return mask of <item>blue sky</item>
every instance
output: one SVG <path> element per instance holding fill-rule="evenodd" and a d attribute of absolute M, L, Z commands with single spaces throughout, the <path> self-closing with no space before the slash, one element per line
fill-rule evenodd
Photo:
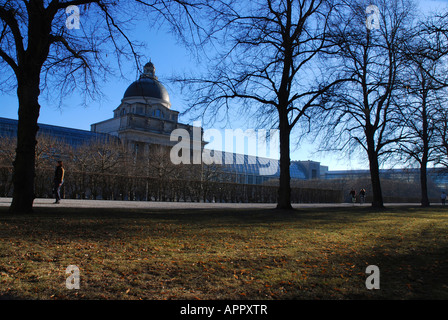
<path fill-rule="evenodd" d="M 90 130 L 90 124 L 111 118 L 113 115 L 112 111 L 119 105 L 126 89 L 135 78 L 136 73 L 131 63 L 125 67 L 130 75 L 128 79 L 114 78 L 102 85 L 105 98 L 85 105 L 81 105 L 75 94 L 67 97 L 65 105 L 59 108 L 45 99 L 40 99 L 41 107 L 39 122 L 47 124 L 62 126 L 86 130 Z M 198 67 L 185 49 L 177 41 L 174 36 L 162 29 L 149 29 L 145 27 L 133 34 L 134 39 L 147 43 L 148 49 L 145 55 L 152 60 L 156 68 L 156 74 L 161 82 L 165 85 L 170 95 L 173 110 L 183 111 L 185 103 L 182 96 L 168 80 L 174 75 Z M 313 154 L 313 146 L 307 143 L 303 143 L 298 147 L 292 149 L 291 160 L 311 160 L 320 162 L 324 165 L 329 166 L 331 170 L 368 169 L 367 162 L 354 159 L 348 159 L 340 155 L 333 154 L 325 156 Z M 9 94 L 0 94 L 0 117 L 17 119 L 18 102 L 14 91 Z M 446 7 L 448 1 L 420 0 L 421 10 L 426 10 Z M 188 119 L 179 118 L 181 122 L 189 122 Z M 243 130 L 247 129 L 241 124 Z"/>

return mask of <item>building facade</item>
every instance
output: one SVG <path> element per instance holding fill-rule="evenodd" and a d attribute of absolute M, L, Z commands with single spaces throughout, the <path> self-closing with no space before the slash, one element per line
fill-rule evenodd
<path fill-rule="evenodd" d="M 178 122 L 179 112 L 171 109 L 171 105 L 169 95 L 163 84 L 158 80 L 153 63 L 149 62 L 144 66 L 144 70 L 139 79 L 131 84 L 126 90 L 120 104 L 113 112 L 113 118 L 97 123 L 91 124 L 91 131 L 95 133 L 106 134 L 114 136 L 118 138 L 131 150 L 137 154 L 150 154 L 150 147 L 155 145 L 168 147 L 173 146 L 176 142 L 170 141 L 170 135 L 173 130 L 178 129 L 184 129 L 188 131 L 192 138 L 191 144 L 192 152 L 197 145 L 202 147 L 206 144 L 202 139 L 202 133 L 198 138 L 192 134 L 195 127 Z M 194 141 L 195 138 L 200 140 Z"/>
<path fill-rule="evenodd" d="M 39 124 L 39 134 L 53 137 L 75 147 L 98 141 L 116 140 L 121 142 L 129 152 L 141 157 L 152 157 L 151 148 L 160 147 L 169 149 L 178 142 L 170 139 L 173 130 L 184 129 L 190 134 L 191 142 L 190 149 L 192 154 L 198 151 L 202 153 L 208 142 L 203 141 L 203 129 L 179 122 L 179 112 L 172 109 L 169 94 L 162 82 L 159 81 L 154 64 L 150 62 L 145 65 L 142 75 L 126 89 L 119 105 L 113 111 L 113 117 L 91 125 L 90 131 L 43 124 Z M 280 174 L 279 161 L 275 159 L 271 159 L 235 153 L 231 154 L 222 151 L 221 170 L 233 177 L 231 182 L 240 184 L 259 185 L 263 184 L 267 181 L 278 178 Z M 369 170 L 332 171 L 326 166 L 322 166 L 319 162 L 309 161 L 291 161 L 290 169 L 291 179 L 300 181 L 319 180 L 349 180 L 369 177 Z M 419 169 L 408 170 L 400 169 L 382 170 L 381 174 L 383 178 L 412 182 L 419 182 Z M 0 137 L 16 137 L 18 120 L 0 118 Z M 448 184 L 448 174 L 440 169 L 428 169 L 429 177 L 441 188 L 445 188 Z M 270 164 L 269 174 L 266 174 L 266 163 Z M 227 157 L 234 160 L 229 164 L 224 161 Z M 195 136 L 194 131 L 201 133 Z"/>
<path fill-rule="evenodd" d="M 173 130 L 184 129 L 190 134 L 190 149 L 192 154 L 197 151 L 202 152 L 208 142 L 203 141 L 203 129 L 179 122 L 179 112 L 172 109 L 169 94 L 162 82 L 157 78 L 154 64 L 150 62 L 144 66 L 144 70 L 140 77 L 127 88 L 119 105 L 113 112 L 113 117 L 91 125 L 91 131 L 41 124 L 39 124 L 39 134 L 48 135 L 76 147 L 93 141 L 113 139 L 117 139 L 126 147 L 128 151 L 140 157 L 151 157 L 151 148 L 157 147 L 170 148 L 178 142 L 170 139 Z M 235 183 L 248 184 L 262 184 L 271 179 L 279 177 L 280 170 L 278 160 L 239 154 L 232 154 L 233 162 L 220 167 L 223 171 L 232 175 Z M 304 180 L 320 178 L 320 163 L 309 161 L 292 161 L 290 169 L 292 179 Z M 0 118 L 0 136 L 16 137 L 17 133 L 17 120 Z M 270 162 L 271 167 L 268 174 L 263 173 L 263 165 Z M 229 154 L 222 152 L 223 158 Z M 194 130 L 201 133 L 195 135 Z"/>

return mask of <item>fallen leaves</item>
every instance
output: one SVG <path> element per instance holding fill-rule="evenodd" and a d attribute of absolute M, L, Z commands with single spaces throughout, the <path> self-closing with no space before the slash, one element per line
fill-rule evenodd
<path fill-rule="evenodd" d="M 222 218 L 214 214 L 205 213 L 195 216 L 183 215 L 170 218 L 168 214 L 138 215 L 128 218 L 124 212 L 119 219 L 109 219 L 107 215 L 78 219 L 76 215 L 65 214 L 63 220 L 43 215 L 38 219 L 20 218 L 28 222 L 24 227 L 20 219 L 0 218 L 0 233 L 6 237 L 0 243 L 0 294 L 8 289 L 21 291 L 26 298 L 44 297 L 54 299 L 79 299 L 83 295 L 66 293 L 64 268 L 71 263 L 81 267 L 81 284 L 88 288 L 85 298 L 114 299 L 135 299 L 230 298 L 272 298 L 276 299 L 330 297 L 345 298 L 359 288 L 364 289 L 365 265 L 389 262 L 388 267 L 396 266 L 396 274 L 408 273 L 408 263 L 399 257 L 423 257 L 422 248 L 426 247 L 425 258 L 431 258 L 437 247 L 441 248 L 448 240 L 444 232 L 448 222 L 444 215 L 436 215 L 431 221 L 433 229 L 427 228 L 428 224 L 418 217 L 408 224 L 405 219 L 391 215 L 381 216 L 388 223 L 378 222 L 370 226 L 359 213 L 354 218 L 342 211 L 342 219 L 322 213 L 315 219 L 312 214 L 294 217 L 267 222 L 259 217 L 243 219 L 239 216 Z M 412 269 L 412 278 L 396 278 L 397 287 L 417 293 L 416 286 L 427 285 L 428 274 L 435 274 L 447 264 L 446 258 L 433 256 L 432 260 L 422 259 L 419 266 Z M 425 234 L 419 229 L 421 220 Z M 410 242 L 419 233 L 418 241 Z"/>

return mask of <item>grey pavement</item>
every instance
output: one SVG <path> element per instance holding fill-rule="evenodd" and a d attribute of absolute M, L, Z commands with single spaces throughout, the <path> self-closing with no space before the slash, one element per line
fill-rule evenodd
<path fill-rule="evenodd" d="M 85 200 L 63 199 L 61 200 L 60 204 L 54 204 L 54 199 L 43 199 L 39 198 L 34 200 L 34 207 L 51 207 L 80 208 L 113 208 L 136 209 L 227 209 L 271 209 L 276 207 L 276 203 L 215 203 L 181 202 L 169 202 L 147 201 L 129 201 L 107 200 Z M 331 203 L 329 204 L 293 204 L 294 208 L 313 208 L 346 207 L 353 207 L 353 203 Z M 0 207 L 6 207 L 10 206 L 12 199 L 10 198 L 0 198 Z M 385 206 L 412 206 L 419 205 L 418 203 L 389 203 Z M 359 203 L 354 206 L 364 207 L 370 206 L 369 202 L 361 206 Z"/>

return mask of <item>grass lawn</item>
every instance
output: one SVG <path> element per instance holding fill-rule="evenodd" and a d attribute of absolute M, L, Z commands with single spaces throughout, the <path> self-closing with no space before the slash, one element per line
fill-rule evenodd
<path fill-rule="evenodd" d="M 397 207 L 378 212 L 360 206 L 352 208 L 295 210 L 291 212 L 279 212 L 272 210 L 111 210 L 36 208 L 33 215 L 10 215 L 6 208 L 0 208 L 0 298 L 25 299 L 298 299 L 448 299 L 448 208 Z M 366 290 L 366 267 L 374 264 L 380 268 L 380 290 Z M 65 272 L 68 265 L 77 265 L 80 271 L 80 290 L 68 290 L 65 285 L 67 276 Z"/>

